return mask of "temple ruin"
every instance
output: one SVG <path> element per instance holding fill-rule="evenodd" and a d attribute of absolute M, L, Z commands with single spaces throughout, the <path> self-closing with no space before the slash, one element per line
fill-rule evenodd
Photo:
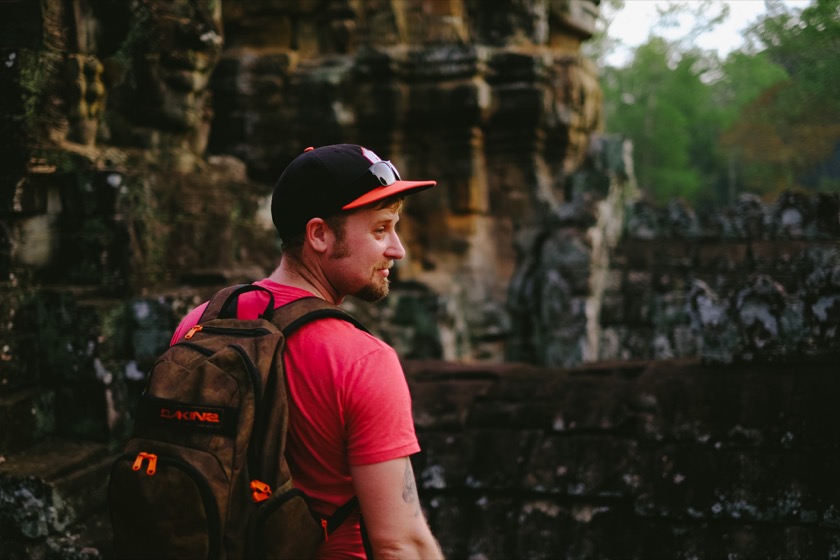
<path fill-rule="evenodd" d="M 414 459 L 423 505 L 448 558 L 811 558 L 840 556 L 840 497 L 836 486 L 838 412 L 832 397 L 840 360 L 840 196 L 791 191 L 770 202 L 744 193 L 731 207 L 700 211 L 676 200 L 661 208 L 647 204 L 634 180 L 631 144 L 604 131 L 598 71 L 580 52 L 595 30 L 599 0 L 249 0 L 41 0 L 0 1 L 2 152 L 0 204 L 0 558 L 108 559 L 108 521 L 104 498 L 109 466 L 131 428 L 133 408 L 147 370 L 185 312 L 224 284 L 260 279 L 278 262 L 278 242 L 266 209 L 273 184 L 283 167 L 309 145 L 357 142 L 394 161 L 407 177 L 436 179 L 439 187 L 409 201 L 399 229 L 408 254 L 395 270 L 392 296 L 376 306 L 347 301 L 347 308 L 396 349 L 405 362 L 423 452 Z"/>

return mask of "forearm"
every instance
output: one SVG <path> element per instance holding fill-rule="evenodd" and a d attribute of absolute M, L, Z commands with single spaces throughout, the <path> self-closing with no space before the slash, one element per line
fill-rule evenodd
<path fill-rule="evenodd" d="M 388 540 L 372 544 L 375 560 L 442 560 L 443 556 L 441 548 L 424 521 L 422 530 L 406 539 L 401 541 L 396 540 L 392 541 Z"/>

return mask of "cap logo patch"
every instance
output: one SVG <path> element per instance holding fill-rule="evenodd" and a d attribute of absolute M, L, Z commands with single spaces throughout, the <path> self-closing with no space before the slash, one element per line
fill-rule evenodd
<path fill-rule="evenodd" d="M 382 161 L 375 153 L 370 150 L 366 148 L 362 147 L 362 152 L 363 154 L 372 164 L 375 163 Z"/>

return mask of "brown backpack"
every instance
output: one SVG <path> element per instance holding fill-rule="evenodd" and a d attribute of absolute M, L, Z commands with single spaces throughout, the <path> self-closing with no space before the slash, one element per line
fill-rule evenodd
<path fill-rule="evenodd" d="M 265 289 L 252 285 L 238 285 L 221 290 L 210 301 L 198 324 L 180 341 L 167 349 L 154 363 L 138 408 L 133 435 L 113 465 L 108 486 L 108 499 L 114 538 L 114 557 L 145 559 L 302 559 L 312 557 L 322 541 L 358 506 L 355 497 L 328 518 L 310 510 L 305 494 L 294 487 L 284 455 L 288 422 L 288 410 L 282 354 L 287 336 L 306 323 L 326 316 L 346 320 L 364 330 L 363 326 L 343 310 L 315 297 L 298 300 L 275 310 L 272 296 L 260 320 L 236 319 L 236 300 L 242 292 Z"/>

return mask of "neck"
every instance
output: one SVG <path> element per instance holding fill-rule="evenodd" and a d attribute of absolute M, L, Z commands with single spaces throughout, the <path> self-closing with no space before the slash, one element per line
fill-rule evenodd
<path fill-rule="evenodd" d="M 302 289 L 308 291 L 321 298 L 336 305 L 341 303 L 343 297 L 330 288 L 327 282 L 311 268 L 295 258 L 284 254 L 279 266 L 270 274 L 269 279 L 277 283 Z"/>

